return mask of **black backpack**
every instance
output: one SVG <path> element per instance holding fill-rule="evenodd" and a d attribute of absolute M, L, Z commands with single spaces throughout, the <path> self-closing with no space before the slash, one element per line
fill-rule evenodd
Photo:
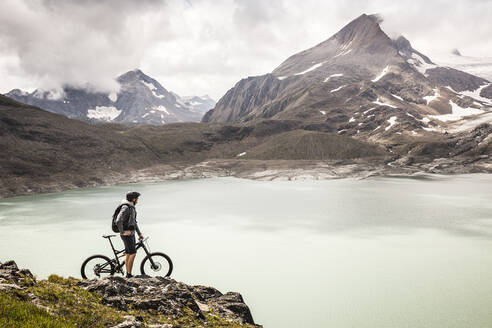
<path fill-rule="evenodd" d="M 112 231 L 115 232 L 119 233 L 120 232 L 117 226 L 116 221 L 117 218 L 119 213 L 120 212 L 123 205 L 126 205 L 130 207 L 132 206 L 126 203 L 122 203 L 124 204 L 121 204 L 116 208 L 112 217 Z"/>

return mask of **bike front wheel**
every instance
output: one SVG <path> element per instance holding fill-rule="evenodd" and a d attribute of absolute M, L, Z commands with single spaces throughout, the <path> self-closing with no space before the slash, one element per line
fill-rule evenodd
<path fill-rule="evenodd" d="M 114 266 L 112 262 L 107 256 L 101 255 L 93 255 L 84 261 L 81 267 L 81 274 L 82 278 L 87 279 L 97 279 L 105 277 L 114 275 L 115 271 Z"/>
<path fill-rule="evenodd" d="M 140 268 L 141 274 L 153 277 L 160 276 L 169 277 L 173 270 L 173 264 L 169 256 L 163 253 L 158 252 L 154 252 L 149 254 L 142 260 Z"/>

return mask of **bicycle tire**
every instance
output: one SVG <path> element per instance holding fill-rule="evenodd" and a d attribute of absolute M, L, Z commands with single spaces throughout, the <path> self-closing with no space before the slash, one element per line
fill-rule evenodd
<path fill-rule="evenodd" d="M 114 266 L 112 262 L 109 258 L 109 257 L 102 255 L 95 255 L 88 257 L 83 263 L 81 267 L 81 275 L 83 279 L 89 279 L 87 278 L 86 269 L 86 265 L 92 260 L 98 258 L 105 260 L 106 263 L 109 263 L 110 267 L 110 276 L 114 275 L 115 271 Z"/>
<path fill-rule="evenodd" d="M 142 275 L 147 275 L 145 271 L 145 266 L 148 260 L 150 265 L 149 268 L 153 270 L 151 266 L 152 266 L 150 259 L 152 257 L 154 262 L 155 259 L 157 263 L 163 262 L 163 258 L 167 263 L 168 267 L 168 269 L 165 275 L 162 276 L 167 277 L 169 277 L 171 274 L 173 270 L 173 265 L 172 261 L 169 256 L 163 253 L 159 252 L 153 252 L 155 253 L 151 253 L 145 257 L 142 261 L 140 266 L 140 270 Z M 159 269 L 153 271 L 161 270 L 160 266 Z M 159 258 L 161 259 L 159 262 Z"/>

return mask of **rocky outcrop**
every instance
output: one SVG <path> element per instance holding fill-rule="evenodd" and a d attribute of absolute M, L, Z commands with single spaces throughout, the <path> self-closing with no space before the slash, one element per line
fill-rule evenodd
<path fill-rule="evenodd" d="M 35 279 L 32 273 L 27 269 L 19 269 L 16 263 L 12 260 L 0 264 L 0 289 L 7 289 L 11 288 L 15 289 L 20 288 L 19 285 L 25 286 L 26 285 L 31 285 L 35 284 Z"/>
<path fill-rule="evenodd" d="M 245 303 L 240 293 L 230 292 L 223 294 L 215 288 L 203 286 L 191 286 L 173 279 L 161 277 L 155 278 L 141 276 L 132 278 L 112 277 L 99 280 L 79 280 L 71 278 L 66 282 L 61 277 L 55 278 L 61 281 L 61 285 L 77 286 L 89 292 L 100 296 L 100 302 L 104 305 L 115 309 L 123 315 L 124 321 L 112 326 L 116 328 L 144 327 L 143 318 L 130 314 L 140 311 L 155 316 L 161 316 L 173 319 L 191 315 L 194 319 L 202 322 L 206 327 L 208 318 L 213 317 L 218 317 L 225 322 L 246 327 L 261 327 L 255 324 L 249 308 Z M 0 293 L 15 290 L 26 291 L 32 303 L 51 312 L 49 304 L 44 304 L 43 299 L 31 293 L 31 287 L 35 287 L 43 281 L 37 281 L 31 272 L 25 269 L 19 269 L 14 261 L 0 263 Z M 152 324 L 146 324 L 145 327 L 156 327 L 169 328 L 176 327 L 171 323 Z"/>
<path fill-rule="evenodd" d="M 480 96 L 490 99 L 492 99 L 492 84 L 490 84 L 490 85 L 481 90 Z"/>
<path fill-rule="evenodd" d="M 103 303 L 125 311 L 129 309 L 152 310 L 160 314 L 171 316 L 181 316 L 185 307 L 189 308 L 200 318 L 205 318 L 203 312 L 213 312 L 226 318 L 241 323 L 254 324 L 251 312 L 240 294 L 235 292 L 230 292 L 223 294 L 215 288 L 202 286 L 190 286 L 169 278 L 161 278 L 137 277 L 128 279 L 120 277 L 112 277 L 104 279 L 79 281 L 79 285 L 89 291 L 99 293 L 103 298 Z"/>
<path fill-rule="evenodd" d="M 448 67 L 437 67 L 426 70 L 429 80 L 438 85 L 451 87 L 454 91 L 459 92 L 469 90 L 477 90 L 481 86 L 487 82 L 487 80 L 477 76 Z"/>

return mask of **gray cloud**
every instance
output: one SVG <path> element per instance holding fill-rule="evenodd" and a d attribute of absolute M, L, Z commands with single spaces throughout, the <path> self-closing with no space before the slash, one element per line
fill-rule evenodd
<path fill-rule="evenodd" d="M 0 83 L 0 92 L 5 92 L 14 87 L 30 88 L 35 87 L 56 88 L 66 84 L 109 90 L 116 88 L 114 77 L 123 72 L 138 67 L 159 80 L 167 88 L 182 94 L 209 94 L 218 98 L 243 77 L 270 72 L 289 56 L 325 40 L 351 20 L 363 13 L 380 13 L 384 17 L 383 28 L 390 36 L 405 35 L 419 51 L 431 55 L 458 47 L 466 55 L 492 57 L 491 21 L 492 1 L 476 0 L 441 1 L 407 0 L 395 2 L 388 0 L 359 1 L 283 0 L 224 0 L 112 1 L 5 0 L 0 5 L 0 73 L 4 77 Z"/>

